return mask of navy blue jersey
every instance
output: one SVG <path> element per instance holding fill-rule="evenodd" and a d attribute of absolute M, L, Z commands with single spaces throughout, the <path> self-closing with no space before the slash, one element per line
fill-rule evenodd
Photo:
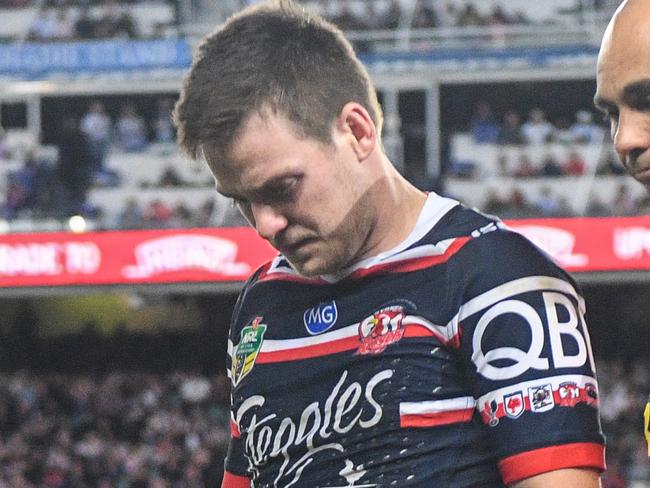
<path fill-rule="evenodd" d="M 230 334 L 228 366 L 232 385 L 232 438 L 226 462 L 227 473 L 250 478 L 253 487 L 498 487 L 548 471 L 576 466 L 604 470 L 603 441 L 598 418 L 598 389 L 582 299 L 572 279 L 525 238 L 507 229 L 501 222 L 464 207 L 455 201 L 430 194 L 412 233 L 396 248 L 364 261 L 335 276 L 303 278 L 280 256 L 259 270 L 246 285 L 235 308 Z"/>

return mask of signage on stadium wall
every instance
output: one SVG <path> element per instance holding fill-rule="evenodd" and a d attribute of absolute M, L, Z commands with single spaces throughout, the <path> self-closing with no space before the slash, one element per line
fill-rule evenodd
<path fill-rule="evenodd" d="M 189 282 L 244 281 L 261 264 L 275 256 L 276 252 L 250 228 L 220 228 L 211 229 L 124 231 L 77 234 L 64 233 L 30 234 L 10 234 L 0 237 L 0 287 L 26 287 L 33 286 L 174 283 Z"/>
<path fill-rule="evenodd" d="M 162 39 L 160 40 L 110 40 L 62 43 L 17 43 L 0 46 L 0 75 L 21 79 L 41 79 L 64 74 L 82 75 L 87 73 L 118 72 L 170 69 L 186 69 L 191 61 L 191 49 L 188 41 L 176 39 Z"/>
<path fill-rule="evenodd" d="M 589 271 L 611 271 L 650 270 L 650 215 L 637 217 L 591 218 L 573 218 L 526 220 L 519 220 L 507 222 L 510 228 L 524 235 L 553 257 L 562 267 L 572 272 Z"/>
<path fill-rule="evenodd" d="M 104 73 L 150 72 L 187 69 L 191 62 L 191 47 L 189 42 L 183 39 L 125 40 L 120 39 L 77 42 L 43 43 L 14 43 L 0 46 L 0 77 L 24 80 L 50 79 L 62 76 L 83 76 Z M 438 72 L 483 71 L 502 71 L 508 69 L 549 68 L 585 66 L 591 68 L 595 66 L 598 49 L 593 46 L 568 46 L 484 49 L 464 49 L 442 50 L 417 49 L 395 52 L 360 53 L 361 60 L 373 71 L 381 72 L 420 69 L 434 69 Z"/>
<path fill-rule="evenodd" d="M 260 265 L 274 257 L 277 253 L 250 228 L 203 228 L 199 229 L 172 230 L 122 231 L 75 234 L 67 233 L 7 234 L 0 237 L 0 287 L 22 287 L 71 285 L 144 284 L 215 282 L 242 282 Z M 546 219 L 508 221 L 508 227 L 526 236 L 549 254 L 563 267 L 571 272 L 645 270 L 650 271 L 650 215 L 641 217 Z"/>

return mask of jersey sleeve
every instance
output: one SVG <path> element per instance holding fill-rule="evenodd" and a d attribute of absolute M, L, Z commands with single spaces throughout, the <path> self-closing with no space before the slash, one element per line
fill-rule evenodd
<path fill-rule="evenodd" d="M 224 477 L 222 483 L 221 488 L 250 488 L 250 480 L 247 474 L 248 462 L 244 454 L 243 443 L 240 435 L 234 421 L 231 421 L 231 435 L 224 468 Z"/>
<path fill-rule="evenodd" d="M 230 439 L 226 458 L 224 464 L 224 477 L 222 483 L 221 488 L 250 488 L 250 482 L 248 471 L 249 463 L 245 455 L 243 443 L 239 429 L 231 411 L 230 432 Z M 247 281 L 244 285 L 242 290 L 234 307 L 230 325 L 226 363 L 227 373 L 228 377 L 231 381 L 231 388 L 234 388 L 232 370 L 232 357 L 235 343 L 239 340 L 238 336 L 240 331 L 237 325 L 240 321 L 239 318 L 247 294 L 257 278 L 265 268 L 264 265 L 254 273 Z"/>
<path fill-rule="evenodd" d="M 508 484 L 546 472 L 566 468 L 587 468 L 604 471 L 604 440 L 600 426 L 598 410 L 599 397 L 592 352 L 585 317 L 585 303 L 571 277 L 557 266 L 541 251 L 521 235 L 505 230 L 497 230 L 471 240 L 458 253 L 450 270 L 448 295 L 454 316 L 449 323 L 460 332 L 459 351 L 467 381 L 471 388 L 492 449 L 496 453 L 503 478 Z"/>

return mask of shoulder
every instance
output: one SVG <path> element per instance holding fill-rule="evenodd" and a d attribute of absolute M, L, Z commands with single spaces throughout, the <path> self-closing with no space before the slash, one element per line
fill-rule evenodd
<path fill-rule="evenodd" d="M 446 228 L 444 232 L 434 238 L 447 235 L 447 239 L 463 240 L 462 244 L 449 261 L 448 280 L 452 288 L 467 299 L 499 286 L 510 284 L 524 287 L 527 282 L 538 281 L 542 277 L 545 284 L 550 277 L 554 283 L 566 282 L 573 291 L 578 287 L 571 276 L 559 266 L 548 254 L 522 235 L 510 229 L 498 219 L 468 209 L 460 208 L 457 216 L 450 215 L 452 222 Z"/>

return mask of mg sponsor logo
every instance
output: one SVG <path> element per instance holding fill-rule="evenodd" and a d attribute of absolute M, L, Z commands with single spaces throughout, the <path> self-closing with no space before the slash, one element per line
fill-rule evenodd
<path fill-rule="evenodd" d="M 576 240 L 574 234 L 566 230 L 548 226 L 532 225 L 525 225 L 521 226 L 511 226 L 511 229 L 523 235 L 537 246 L 549 254 L 558 262 L 563 266 L 586 267 L 589 263 L 589 258 L 586 254 L 578 253 L 574 253 L 575 241 Z"/>
<path fill-rule="evenodd" d="M 336 323 L 338 316 L 337 307 L 335 301 L 325 303 L 321 303 L 314 307 L 308 309 L 304 312 L 303 317 L 304 324 L 308 332 L 312 335 L 316 335 L 324 332 L 328 330 Z"/>

